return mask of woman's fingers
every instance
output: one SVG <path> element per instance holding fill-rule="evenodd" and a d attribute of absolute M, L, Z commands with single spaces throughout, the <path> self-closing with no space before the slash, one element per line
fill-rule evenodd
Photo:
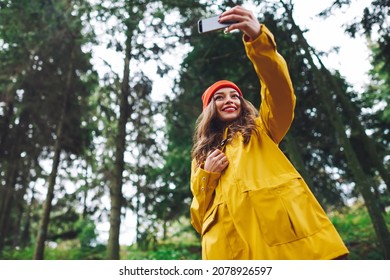
<path fill-rule="evenodd" d="M 254 15 L 252 11 L 246 9 L 240 6 L 237 6 L 229 10 L 228 10 L 221 14 L 220 19 L 221 22 L 228 21 L 238 21 L 238 23 L 235 23 L 226 28 L 225 31 L 228 32 L 237 29 L 241 30 L 243 32 L 253 40 L 259 36 L 261 32 L 260 24 L 257 19 Z"/>
<path fill-rule="evenodd" d="M 205 167 L 204 165 L 205 170 L 213 172 L 221 172 L 227 167 L 229 163 L 227 158 L 225 154 L 222 151 L 218 150 L 214 150 L 214 151 L 210 153 L 205 162 Z"/>

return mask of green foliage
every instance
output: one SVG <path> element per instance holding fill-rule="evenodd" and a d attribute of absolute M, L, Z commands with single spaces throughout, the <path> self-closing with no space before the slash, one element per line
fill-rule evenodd
<path fill-rule="evenodd" d="M 389 134 L 390 114 L 389 106 L 390 98 L 390 87 L 390 27 L 389 23 L 390 7 L 388 0 L 376 0 L 374 1 L 367 1 L 366 7 L 352 22 L 345 26 L 345 32 L 353 38 L 363 33 L 366 37 L 371 51 L 371 61 L 372 67 L 369 73 L 371 80 L 360 99 L 361 105 L 365 112 L 363 112 L 361 118 L 367 128 L 372 136 L 378 143 L 378 149 L 385 155 L 389 153 L 390 132 Z M 330 16 L 335 9 L 343 8 L 348 9 L 352 1 L 335 1 L 333 5 L 322 13 L 322 16 Z"/>
<path fill-rule="evenodd" d="M 201 259 L 201 248 L 199 244 L 175 243 L 162 243 L 157 246 L 155 250 L 151 250 L 147 251 L 140 250 L 135 246 L 129 246 L 126 251 L 122 254 L 124 259 L 135 260 L 194 260 Z"/>
<path fill-rule="evenodd" d="M 6 1 L 0 12 L 0 165 L 0 177 L 6 179 L 0 181 L 0 190 L 9 189 L 8 195 L 0 194 L 0 252 L 3 245 L 18 245 L 18 226 L 29 230 L 30 222 L 36 223 L 36 220 L 30 220 L 24 216 L 28 208 L 33 214 L 40 205 L 31 196 L 35 185 L 47 184 L 45 171 L 50 170 L 50 163 L 43 163 L 44 160 L 51 159 L 57 135 L 58 127 L 62 127 L 61 142 L 61 149 L 67 157 L 63 158 L 62 166 L 71 165 L 77 159 L 82 159 L 92 146 L 93 134 L 96 127 L 90 125 L 91 109 L 88 105 L 88 98 L 97 86 L 97 75 L 90 62 L 91 53 L 84 49 L 86 42 L 92 42 L 91 33 L 84 29 L 80 18 L 88 6 L 87 1 L 73 1 Z M 59 229 L 68 230 L 74 219 L 74 211 L 69 211 L 66 216 L 66 222 L 59 220 L 53 234 Z M 66 191 L 64 187 L 55 193 L 59 200 Z M 65 197 L 67 203 L 74 205 L 74 196 Z M 61 214 L 65 210 L 61 207 L 55 215 Z M 65 120 L 61 120 L 63 110 L 66 114 Z M 67 204 L 60 201 L 58 206 Z M 37 224 L 30 224 L 33 229 Z M 28 205 L 30 200 L 33 205 Z M 63 122 L 63 127 L 59 124 Z"/>
<path fill-rule="evenodd" d="M 50 243 L 45 249 L 45 260 L 100 260 L 105 258 L 105 254 L 106 246 L 99 244 L 95 246 L 81 247 L 79 240 L 74 240 L 70 241 L 56 243 Z M 0 257 L 0 259 L 7 260 L 29 260 L 33 259 L 34 249 L 34 245 L 24 248 L 20 248 L 12 249 L 6 248 Z"/>
<path fill-rule="evenodd" d="M 82 246 L 74 248 L 69 249 L 69 254 L 64 256 L 65 258 L 63 259 L 76 260 L 104 260 L 106 255 L 106 246 L 101 244 L 99 244 L 95 246 Z M 53 255 L 53 260 L 58 259 L 57 256 Z M 50 252 L 49 254 L 48 258 L 49 256 L 50 258 Z M 53 252 L 54 254 L 54 249 Z"/>
<path fill-rule="evenodd" d="M 34 246 L 29 246 L 31 247 L 10 249 L 6 247 L 5 250 L 3 250 L 0 256 L 0 259 L 7 260 L 25 260 L 32 259 L 32 258 L 34 251 Z"/>
<path fill-rule="evenodd" d="M 372 222 L 364 205 L 356 204 L 356 205 L 334 214 L 331 219 L 334 225 L 339 232 L 350 252 L 348 259 L 355 260 L 366 260 L 375 259 L 373 260 L 383 259 L 383 254 L 376 237 L 375 232 L 372 226 Z M 388 227 L 390 227 L 390 211 L 388 211 L 385 216 Z"/>
<path fill-rule="evenodd" d="M 95 223 L 91 220 L 87 220 L 81 219 L 76 223 L 76 227 L 79 231 L 78 238 L 80 241 L 81 248 L 88 248 L 92 246 L 94 244 L 96 244 L 97 235 Z"/>
<path fill-rule="evenodd" d="M 122 246 L 121 251 L 121 259 L 132 260 L 195 260 L 201 258 L 201 249 L 199 244 L 177 243 L 162 243 L 157 246 L 155 250 L 140 250 L 136 245 L 128 246 Z M 106 251 L 106 247 L 101 244 L 94 246 L 82 247 L 77 239 L 47 246 L 45 250 L 45 260 L 101 260 L 105 259 Z M 31 246 L 23 249 L 5 250 L 1 256 L 0 259 L 9 260 L 27 260 L 32 259 L 35 247 Z"/>

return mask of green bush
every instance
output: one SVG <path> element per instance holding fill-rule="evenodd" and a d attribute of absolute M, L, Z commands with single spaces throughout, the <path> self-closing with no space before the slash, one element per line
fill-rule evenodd
<path fill-rule="evenodd" d="M 348 259 L 355 260 L 379 260 L 384 258 L 379 244 L 370 218 L 366 209 L 363 205 L 356 205 L 349 208 L 344 212 L 340 213 L 333 213 L 331 219 L 334 225 L 339 232 L 350 252 Z M 387 213 L 385 217 L 388 227 L 390 227 L 390 213 Z"/>
<path fill-rule="evenodd" d="M 122 258 L 130 260 L 196 260 L 201 258 L 201 249 L 199 245 L 189 244 L 184 244 L 162 243 L 157 246 L 155 250 L 151 250 L 145 251 L 141 250 L 134 245 L 128 247 L 124 253 Z"/>

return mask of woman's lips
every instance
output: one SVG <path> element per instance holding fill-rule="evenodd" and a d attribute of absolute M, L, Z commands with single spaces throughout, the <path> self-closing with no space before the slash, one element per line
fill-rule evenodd
<path fill-rule="evenodd" d="M 230 107 L 226 107 L 222 110 L 225 112 L 233 112 L 237 110 L 235 107 L 229 106 Z"/>

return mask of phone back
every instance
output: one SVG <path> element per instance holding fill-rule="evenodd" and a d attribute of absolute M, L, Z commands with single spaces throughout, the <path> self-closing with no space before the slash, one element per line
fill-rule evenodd
<path fill-rule="evenodd" d="M 198 23 L 198 31 L 199 33 L 203 33 L 221 29 L 222 29 L 236 22 L 226 22 L 222 23 L 218 22 L 219 16 L 215 16 L 208 18 L 199 20 Z"/>

